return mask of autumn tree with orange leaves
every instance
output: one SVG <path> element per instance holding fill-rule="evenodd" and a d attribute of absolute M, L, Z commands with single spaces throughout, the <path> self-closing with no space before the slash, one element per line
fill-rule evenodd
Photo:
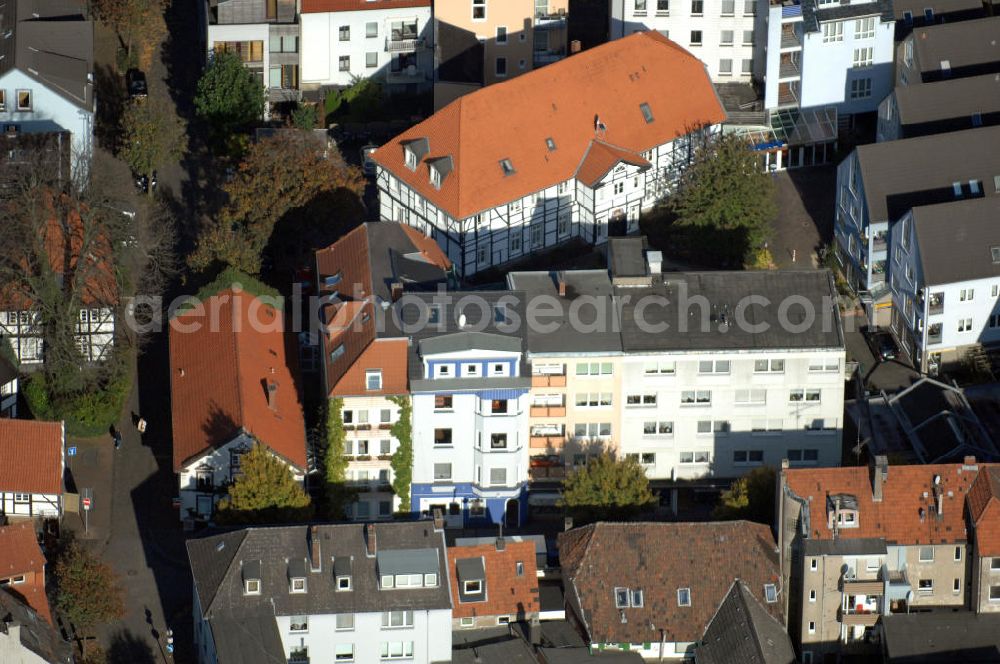
<path fill-rule="evenodd" d="M 287 215 L 294 214 L 322 194 L 344 190 L 358 197 L 363 192 L 364 178 L 359 169 L 346 163 L 334 147 L 318 144 L 312 133 L 296 130 L 286 130 L 252 144 L 233 179 L 223 186 L 229 200 L 217 216 L 203 229 L 189 263 L 193 269 L 203 270 L 215 264 L 229 266 L 252 275 L 260 273 L 262 256 L 277 222 Z"/>

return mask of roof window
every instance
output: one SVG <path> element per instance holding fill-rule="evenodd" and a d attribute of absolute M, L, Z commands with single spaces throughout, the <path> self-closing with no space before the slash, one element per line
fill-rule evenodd
<path fill-rule="evenodd" d="M 687 607 L 691 606 L 691 593 L 690 588 L 679 588 L 677 591 L 677 603 L 679 607 Z"/>
<path fill-rule="evenodd" d="M 550 137 L 545 138 L 546 145 L 549 151 L 553 151 L 556 149 L 556 145 L 554 139 Z"/>
<path fill-rule="evenodd" d="M 652 113 L 651 109 L 648 103 L 644 102 L 640 104 L 640 109 L 642 113 L 646 123 L 649 124 L 654 121 L 654 117 Z"/>
<path fill-rule="evenodd" d="M 504 176 L 509 176 L 515 173 L 515 170 L 510 159 L 504 158 L 499 163 L 503 171 Z"/>
<path fill-rule="evenodd" d="M 777 589 L 775 584 L 765 584 L 764 589 L 765 601 L 768 603 L 777 603 Z"/>

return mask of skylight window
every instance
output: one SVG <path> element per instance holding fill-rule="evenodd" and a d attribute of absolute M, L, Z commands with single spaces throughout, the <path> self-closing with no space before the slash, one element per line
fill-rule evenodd
<path fill-rule="evenodd" d="M 640 104 L 640 109 L 642 113 L 647 124 L 652 123 L 654 119 L 651 109 L 648 103 L 644 102 Z"/>
<path fill-rule="evenodd" d="M 554 151 L 556 148 L 555 140 L 550 137 L 549 137 L 547 138 L 546 139 L 546 145 L 549 151 Z"/>
<path fill-rule="evenodd" d="M 777 603 L 777 589 L 775 584 L 765 584 L 764 589 L 765 599 L 767 603 Z"/>
<path fill-rule="evenodd" d="M 513 175 L 515 171 L 511 161 L 505 158 L 499 162 L 505 176 Z"/>
<path fill-rule="evenodd" d="M 691 606 L 691 593 L 690 588 L 679 588 L 677 591 L 677 600 L 678 606 L 683 607 L 687 607 Z"/>

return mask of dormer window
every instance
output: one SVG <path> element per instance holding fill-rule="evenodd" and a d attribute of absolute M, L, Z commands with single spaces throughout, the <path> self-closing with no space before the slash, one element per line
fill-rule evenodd
<path fill-rule="evenodd" d="M 482 592 L 482 584 L 481 580 L 470 580 L 464 582 L 463 591 L 466 594 L 478 594 Z"/>
<path fill-rule="evenodd" d="M 366 370 L 366 390 L 371 391 L 377 391 L 382 389 L 382 374 L 381 370 L 378 369 L 374 370 Z"/>
<path fill-rule="evenodd" d="M 244 583 L 244 594 L 251 595 L 259 595 L 261 591 L 259 579 L 247 579 Z"/>
<path fill-rule="evenodd" d="M 505 158 L 499 161 L 504 176 L 509 176 L 515 173 L 515 170 L 512 163 L 510 159 Z"/>
<path fill-rule="evenodd" d="M 383 589 L 390 589 L 395 587 L 395 577 L 392 575 L 383 575 L 381 578 L 381 584 L 380 584 Z"/>
<path fill-rule="evenodd" d="M 838 525 L 841 527 L 857 527 L 857 511 L 842 510 L 838 515 Z"/>
<path fill-rule="evenodd" d="M 415 171 L 417 167 L 418 161 L 416 154 L 408 147 L 404 149 L 404 154 L 405 164 L 411 171 Z"/>
<path fill-rule="evenodd" d="M 350 591 L 352 588 L 352 581 L 350 576 L 337 576 L 336 579 L 336 583 L 337 591 Z"/>
<path fill-rule="evenodd" d="M 442 180 L 440 171 L 439 171 L 433 166 L 429 168 L 430 174 L 430 182 L 436 189 L 440 189 Z"/>
<path fill-rule="evenodd" d="M 295 577 L 290 580 L 290 593 L 307 593 L 306 581 L 305 577 Z"/>
<path fill-rule="evenodd" d="M 353 556 L 337 556 L 334 558 L 333 571 L 337 592 L 344 592 L 352 590 L 352 580 Z"/>

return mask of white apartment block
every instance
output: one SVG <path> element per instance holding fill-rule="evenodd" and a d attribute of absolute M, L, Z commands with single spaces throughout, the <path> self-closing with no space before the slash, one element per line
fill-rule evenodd
<path fill-rule="evenodd" d="M 329 86 L 349 87 L 356 79 L 377 77 L 387 85 L 387 91 L 400 90 L 415 92 L 431 85 L 433 78 L 433 31 L 431 2 L 394 2 L 390 0 L 363 0 L 337 4 L 336 9 L 324 0 L 303 0 L 301 12 L 302 44 L 302 83 L 304 88 L 313 89 Z M 346 5 L 354 8 L 342 9 Z"/>
<path fill-rule="evenodd" d="M 996 344 L 1000 339 L 1000 230 L 996 226 L 1000 205 L 995 196 L 914 208 L 892 227 L 890 244 L 893 248 L 892 293 L 893 301 L 892 329 L 919 370 L 935 374 L 943 362 L 954 363 L 970 348 L 979 344 Z"/>
<path fill-rule="evenodd" d="M 422 664 L 451 661 L 451 595 L 443 530 L 428 521 L 424 522 L 251 528 L 188 541 L 188 553 L 194 579 L 194 642 L 200 664 L 236 661 L 279 661 L 300 664 L 319 661 L 366 662 L 401 660 Z"/>
<path fill-rule="evenodd" d="M 800 109 L 833 108 L 840 117 L 875 111 L 880 101 L 892 90 L 895 22 L 891 3 L 881 0 L 852 0 L 848 2 L 829 0 L 801 3 L 796 0 L 774 0 L 769 3 L 766 29 L 765 108 L 771 110 L 791 107 Z"/>
<path fill-rule="evenodd" d="M 365 521 L 391 518 L 399 507 L 399 498 L 393 493 L 392 486 L 394 475 L 391 466 L 392 455 L 398 450 L 399 442 L 391 433 L 392 426 L 399 420 L 399 406 L 384 396 L 344 396 L 342 416 L 346 436 L 344 453 L 348 458 L 347 480 L 350 487 L 358 492 L 357 499 L 350 508 L 348 518 Z M 376 376 L 373 372 L 368 379 L 381 382 L 381 370 Z"/>
<path fill-rule="evenodd" d="M 755 72 L 755 35 L 762 34 L 764 25 L 763 13 L 758 25 L 758 0 L 611 0 L 610 33 L 612 39 L 617 39 L 638 31 L 655 30 L 687 49 L 704 63 L 713 81 L 720 83 L 733 82 L 750 83 Z"/>
<path fill-rule="evenodd" d="M 468 276 L 578 237 L 595 244 L 604 243 L 608 236 L 637 231 L 640 214 L 665 197 L 690 160 L 699 135 L 717 133 L 725 114 L 700 61 L 678 50 L 657 32 L 643 32 L 595 48 L 506 82 L 490 86 L 464 96 L 379 149 L 373 156 L 378 165 L 380 218 L 413 226 L 437 240 L 460 276 Z M 612 100 L 606 92 L 611 87 L 622 91 Z M 672 85 L 653 84 L 658 80 L 670 80 Z M 635 69 L 648 73 L 636 78 Z"/>

